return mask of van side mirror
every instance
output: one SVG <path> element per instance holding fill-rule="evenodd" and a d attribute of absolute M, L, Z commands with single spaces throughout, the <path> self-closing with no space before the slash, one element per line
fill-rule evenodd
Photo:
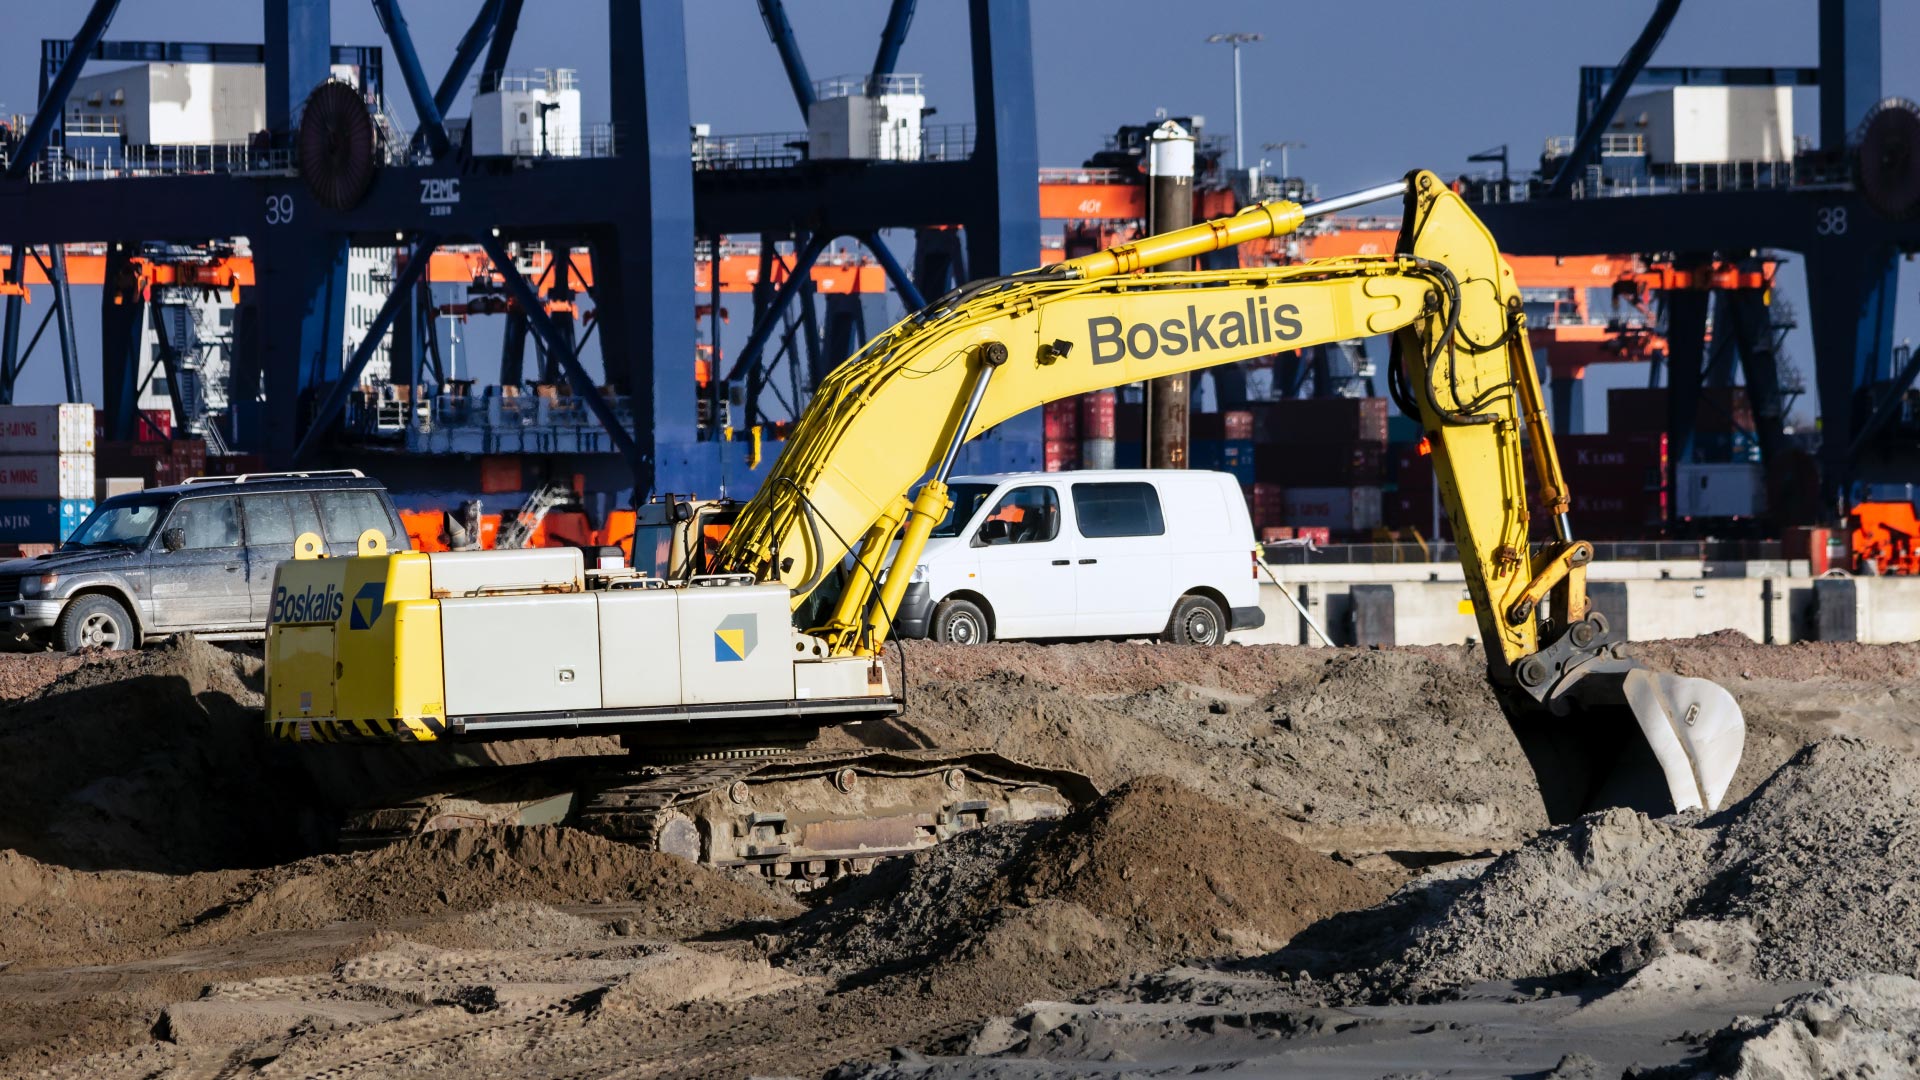
<path fill-rule="evenodd" d="M 1009 543 L 1012 537 L 1011 524 L 1005 520 L 996 519 L 985 522 L 977 533 L 972 546 L 988 546 Z"/>
<path fill-rule="evenodd" d="M 161 537 L 163 548 L 170 553 L 183 549 L 186 545 L 186 539 L 184 529 L 179 527 L 174 527 L 164 530 Z"/>

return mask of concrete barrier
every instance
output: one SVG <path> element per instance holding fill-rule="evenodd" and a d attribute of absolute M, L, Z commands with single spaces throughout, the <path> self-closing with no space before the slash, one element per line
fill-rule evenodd
<path fill-rule="evenodd" d="M 1920 578 L 1810 578 L 1803 574 L 1757 577 L 1645 576 L 1636 572 L 1590 581 L 1589 592 L 1595 607 L 1630 639 L 1684 638 L 1731 629 L 1764 644 L 1811 640 L 1889 643 L 1920 640 Z M 1373 573 L 1340 580 L 1324 573 L 1332 567 L 1271 566 L 1282 586 L 1263 581 L 1260 603 L 1268 619 L 1261 629 L 1233 634 L 1230 640 L 1248 644 L 1323 644 L 1279 590 L 1285 587 L 1338 646 L 1456 644 L 1477 640 L 1479 632 L 1458 568 L 1432 564 L 1433 573 L 1416 579 L 1386 580 Z M 1386 564 L 1365 569 L 1412 572 L 1410 564 Z"/>

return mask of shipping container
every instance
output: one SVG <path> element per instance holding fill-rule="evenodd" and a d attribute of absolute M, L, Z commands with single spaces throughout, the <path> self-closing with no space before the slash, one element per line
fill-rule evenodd
<path fill-rule="evenodd" d="M 0 457 L 0 499 L 91 500 L 95 493 L 95 459 L 91 453 L 15 455 Z"/>
<path fill-rule="evenodd" d="M 1387 401 L 1383 398 L 1326 398 L 1322 399 L 1293 399 L 1256 404 L 1249 407 L 1254 442 L 1262 444 L 1304 445 L 1359 444 L 1379 448 L 1387 444 Z"/>
<path fill-rule="evenodd" d="M 95 445 L 92 407 L 84 404 L 0 405 L 0 455 L 91 454 Z"/>
<path fill-rule="evenodd" d="M 1081 467 L 1087 469 L 1115 469 L 1115 441 L 1110 438 L 1084 438 L 1080 444 L 1080 455 Z"/>
<path fill-rule="evenodd" d="M 1255 456 L 1253 443 L 1246 440 L 1207 440 L 1195 439 L 1190 442 L 1189 461 L 1191 468 L 1222 471 L 1233 475 L 1240 484 L 1246 485 L 1254 483 Z"/>
<path fill-rule="evenodd" d="M 1608 431 L 1613 434 L 1634 433 L 1664 433 L 1668 431 L 1668 388 L 1613 388 L 1608 391 Z M 1703 387 L 1695 416 L 1696 433 L 1753 432 L 1755 428 L 1752 410 L 1744 387 Z"/>
<path fill-rule="evenodd" d="M 1080 397 L 1080 435 L 1085 440 L 1100 439 L 1111 440 L 1116 437 L 1116 420 L 1117 394 L 1111 389 L 1091 392 Z"/>
<path fill-rule="evenodd" d="M 139 410 L 136 416 L 131 441 L 150 442 L 164 442 L 170 440 L 173 429 L 173 416 L 170 408 Z M 96 444 L 108 441 L 106 411 L 96 408 L 92 413 L 93 435 Z"/>
<path fill-rule="evenodd" d="M 194 477 L 209 474 L 205 442 L 195 439 L 160 442 L 114 441 L 99 443 L 95 457 L 95 474 L 118 477 L 137 477 L 148 487 L 181 484 Z"/>
<path fill-rule="evenodd" d="M 1070 441 L 1079 439 L 1079 425 L 1080 407 L 1077 399 L 1070 398 L 1047 403 L 1043 407 L 1043 427 L 1045 441 Z"/>
<path fill-rule="evenodd" d="M 1073 470 L 1078 466 L 1078 458 L 1079 442 L 1070 439 L 1060 440 L 1048 439 L 1044 445 L 1044 470 L 1048 472 L 1057 472 Z"/>
<path fill-rule="evenodd" d="M 1290 487 L 1347 487 L 1361 485 L 1377 485 L 1386 479 L 1386 453 L 1384 445 L 1344 442 L 1314 444 L 1257 444 L 1255 448 L 1255 477 L 1261 481 L 1275 482 Z"/>
<path fill-rule="evenodd" d="M 1725 519 L 1754 517 L 1766 513 L 1766 494 L 1763 469 L 1760 465 L 1741 463 L 1713 464 L 1688 463 L 1679 466 L 1676 473 L 1676 509 L 1679 517 L 1686 519 Z"/>
<path fill-rule="evenodd" d="M 0 501 L 0 541 L 15 543 L 63 543 L 95 508 L 93 499 L 57 499 L 11 499 Z"/>
<path fill-rule="evenodd" d="M 1381 490 L 1377 487 L 1339 487 L 1285 488 L 1281 516 L 1285 523 L 1296 526 L 1315 526 L 1341 531 L 1369 530 L 1381 526 Z"/>
<path fill-rule="evenodd" d="M 1575 470 L 1627 467 L 1649 469 L 1663 472 L 1667 462 L 1668 439 L 1664 431 L 1652 432 L 1627 432 L 1587 435 L 1558 435 L 1554 440 L 1563 471 L 1571 475 Z"/>

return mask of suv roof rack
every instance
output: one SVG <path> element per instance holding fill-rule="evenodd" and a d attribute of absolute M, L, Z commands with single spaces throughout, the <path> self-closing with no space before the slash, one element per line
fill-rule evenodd
<path fill-rule="evenodd" d="M 365 478 L 365 474 L 360 469 L 329 469 L 325 470 L 295 471 L 239 474 L 232 476 L 200 476 L 187 479 L 184 485 L 223 484 L 238 484 L 289 479 Z"/>

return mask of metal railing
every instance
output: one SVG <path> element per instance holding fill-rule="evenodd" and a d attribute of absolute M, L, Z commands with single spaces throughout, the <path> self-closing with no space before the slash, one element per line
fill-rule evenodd
<path fill-rule="evenodd" d="M 1449 564 L 1458 562 L 1458 547 L 1451 542 L 1411 543 L 1345 543 L 1317 546 L 1294 543 L 1264 545 L 1264 560 L 1275 565 L 1326 565 Z M 1741 562 L 1785 559 L 1783 543 L 1776 540 L 1706 540 L 1594 541 L 1595 562 L 1622 561 Z"/>
<path fill-rule="evenodd" d="M 502 70 L 495 78 L 488 80 L 482 86 L 480 77 L 476 76 L 476 86 L 481 92 L 504 91 L 541 91 L 556 92 L 577 89 L 577 71 L 570 68 L 534 68 L 530 69 Z"/>
<path fill-rule="evenodd" d="M 1570 190 L 1574 198 L 1633 196 L 1778 189 L 1794 186 L 1796 182 L 1795 162 L 1790 161 L 1735 161 L 1731 162 L 1688 163 L 1653 166 L 1649 177 L 1604 180 L 1594 185 L 1592 175 L 1574 180 Z"/>
<path fill-rule="evenodd" d="M 807 132 L 780 132 L 737 135 L 708 135 L 695 138 L 691 147 L 694 169 L 710 171 L 789 168 L 811 159 Z M 923 126 L 919 134 L 917 154 L 901 151 L 902 141 L 910 148 L 912 143 L 895 133 L 874 129 L 868 147 L 868 160 L 878 163 L 957 161 L 972 157 L 978 128 L 970 123 Z"/>
<path fill-rule="evenodd" d="M 564 132 L 536 138 L 514 140 L 509 149 L 514 156 L 522 158 L 612 158 L 618 156 L 618 134 L 616 124 L 603 123 L 588 125 L 577 131 Z"/>
<path fill-rule="evenodd" d="M 1598 150 L 1601 156 L 1640 156 L 1646 153 L 1645 134 L 1635 132 L 1608 132 L 1602 134 Z M 1545 145 L 1545 156 L 1549 158 L 1565 157 L 1571 154 L 1577 142 L 1576 137 L 1571 135 L 1558 135 L 1547 138 Z"/>
<path fill-rule="evenodd" d="M 34 163 L 29 172 L 31 182 L 73 182 L 159 176 L 223 173 L 234 174 L 289 173 L 295 171 L 291 149 L 258 149 L 244 142 L 199 145 L 72 149 L 61 147 L 50 148 L 42 159 Z"/>
<path fill-rule="evenodd" d="M 1038 171 L 1041 184 L 1113 184 L 1128 183 L 1132 180 L 1125 171 L 1115 168 L 1055 168 L 1043 167 Z"/>
<path fill-rule="evenodd" d="M 814 81 L 813 86 L 815 97 L 822 100 L 849 96 L 912 95 L 923 95 L 923 75 L 913 73 L 874 75 L 842 75 Z"/>

